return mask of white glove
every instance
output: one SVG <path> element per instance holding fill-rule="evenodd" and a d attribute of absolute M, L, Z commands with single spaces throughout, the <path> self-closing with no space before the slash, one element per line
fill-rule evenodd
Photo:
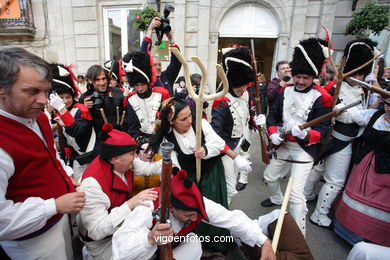
<path fill-rule="evenodd" d="M 126 98 L 127 96 L 128 95 L 130 91 L 128 87 L 124 86 L 124 92 L 123 94 Z"/>
<path fill-rule="evenodd" d="M 264 114 L 258 114 L 260 115 L 256 115 L 254 119 L 255 123 L 257 126 L 261 125 L 265 125 L 266 121 L 266 118 Z"/>
<path fill-rule="evenodd" d="M 65 108 L 65 104 L 60 96 L 56 93 L 52 93 L 49 98 L 50 100 L 50 105 L 59 112 L 60 111 L 64 108 Z"/>
<path fill-rule="evenodd" d="M 300 129 L 298 124 L 296 124 L 291 130 L 292 135 L 299 138 L 300 139 L 304 139 L 307 135 L 308 132 L 306 130 L 302 130 Z"/>
<path fill-rule="evenodd" d="M 280 213 L 280 209 L 276 209 L 271 212 L 265 215 L 261 216 L 259 216 L 258 221 L 259 225 L 262 230 L 262 231 L 266 236 L 270 235 L 268 233 L 268 225 L 269 225 L 273 222 L 279 218 Z"/>
<path fill-rule="evenodd" d="M 346 105 L 342 103 L 340 103 L 335 105 L 335 109 L 340 109 L 344 107 Z"/>
<path fill-rule="evenodd" d="M 241 171 L 245 171 L 248 172 L 252 171 L 252 169 L 250 165 L 251 165 L 251 162 L 244 158 L 239 155 L 234 159 L 234 161 L 236 165 Z"/>
<path fill-rule="evenodd" d="M 281 138 L 279 133 L 275 133 L 270 136 L 271 142 L 275 145 L 280 145 L 283 141 L 283 139 Z"/>
<path fill-rule="evenodd" d="M 375 82 L 376 80 L 376 79 L 373 73 L 369 73 L 365 78 L 365 82 Z"/>

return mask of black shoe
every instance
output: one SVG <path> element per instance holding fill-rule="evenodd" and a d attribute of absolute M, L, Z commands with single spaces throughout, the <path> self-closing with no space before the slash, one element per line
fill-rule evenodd
<path fill-rule="evenodd" d="M 247 184 L 246 184 L 239 182 L 236 184 L 236 190 L 239 191 L 240 191 L 245 189 Z"/>
<path fill-rule="evenodd" d="M 274 203 L 273 203 L 269 198 L 261 202 L 261 206 L 265 207 L 280 206 Z"/>

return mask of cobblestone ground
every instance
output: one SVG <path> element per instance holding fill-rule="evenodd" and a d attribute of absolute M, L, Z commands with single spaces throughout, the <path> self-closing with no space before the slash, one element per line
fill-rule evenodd
<path fill-rule="evenodd" d="M 261 201 L 269 197 L 267 188 L 262 180 L 265 166 L 261 161 L 259 138 L 258 133 L 253 133 L 251 137 L 252 144 L 251 149 L 251 158 L 253 170 L 249 177 L 249 183 L 245 190 L 239 192 L 232 200 L 231 209 L 241 209 L 251 218 L 256 218 L 260 215 L 265 214 L 277 208 L 276 206 L 271 208 L 265 208 L 260 205 Z M 339 237 L 332 231 L 328 229 L 319 227 L 307 221 L 307 229 L 306 238 L 310 248 L 316 260 L 326 260 L 330 259 L 337 260 L 342 260 L 346 258 L 351 248 L 352 247 Z M 308 202 L 308 218 L 314 210 L 317 201 Z M 287 184 L 288 178 L 282 180 L 282 191 L 284 191 Z M 317 187 L 318 192 L 322 184 L 321 182 Z M 231 256 L 229 259 L 242 259 Z"/>

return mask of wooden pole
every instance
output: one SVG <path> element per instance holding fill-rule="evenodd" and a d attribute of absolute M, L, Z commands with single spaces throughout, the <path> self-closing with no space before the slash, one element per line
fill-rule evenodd
<path fill-rule="evenodd" d="M 291 192 L 294 179 L 293 176 L 290 176 L 285 193 L 283 202 L 281 208 L 279 218 L 277 222 L 273 238 L 272 243 L 272 247 L 275 254 L 277 249 L 277 248 L 281 232 L 281 229 L 283 224 L 284 218 L 286 211 L 289 199 Z"/>
<path fill-rule="evenodd" d="M 224 88 L 221 92 L 216 93 L 208 95 L 205 94 L 205 91 L 207 79 L 207 72 L 205 67 L 198 57 L 195 56 L 190 58 L 201 68 L 202 77 L 199 92 L 197 95 L 192 87 L 189 68 L 186 60 L 179 50 L 176 48 L 170 48 L 172 52 L 179 60 L 182 63 L 184 71 L 187 89 L 191 97 L 194 101 L 196 105 L 196 150 L 201 149 L 201 142 L 202 118 L 203 104 L 204 102 L 213 100 L 223 96 L 228 92 L 229 87 L 227 78 L 225 74 L 221 65 L 217 64 L 216 67 L 218 74 L 222 80 Z M 196 157 L 196 178 L 198 185 L 201 177 L 201 159 Z"/>

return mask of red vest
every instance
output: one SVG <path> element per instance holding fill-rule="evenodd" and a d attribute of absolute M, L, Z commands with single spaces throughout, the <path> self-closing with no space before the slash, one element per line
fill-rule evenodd
<path fill-rule="evenodd" d="M 41 113 L 36 119 L 47 145 L 47 147 L 39 136 L 29 128 L 20 123 L 6 117 L 0 115 L 0 134 L 1 138 L 0 147 L 8 153 L 14 161 L 15 171 L 13 175 L 9 180 L 5 196 L 9 200 L 16 202 L 22 202 L 31 197 L 39 197 L 43 199 L 57 198 L 67 193 L 76 191 L 72 184 L 72 181 L 63 168 L 60 162 L 56 157 L 56 151 L 54 147 L 53 133 L 45 113 Z M 57 214 L 49 219 L 43 229 L 58 220 L 63 215 Z"/>
<path fill-rule="evenodd" d="M 186 226 L 181 229 L 175 236 L 180 237 L 180 236 L 184 236 L 186 235 L 195 229 L 199 224 L 203 218 L 202 217 L 198 212 L 197 217 L 197 221 L 195 222 L 191 222 Z M 154 210 L 158 209 L 159 208 L 160 196 L 160 187 L 156 187 L 158 188 L 152 189 L 158 192 L 158 198 L 154 201 L 153 202 L 154 206 Z M 155 218 L 153 221 L 153 227 L 156 223 Z M 173 244 L 175 244 L 174 242 Z"/>
<path fill-rule="evenodd" d="M 109 213 L 113 208 L 120 206 L 124 203 L 129 199 L 132 192 L 133 184 L 133 175 L 132 170 L 125 171 L 125 177 L 127 181 L 128 185 L 117 175 L 113 171 L 113 166 L 103 160 L 98 156 L 89 164 L 82 176 L 82 180 L 88 177 L 92 177 L 98 182 L 102 189 L 105 194 L 109 197 L 110 201 L 110 208 L 108 209 Z"/>

